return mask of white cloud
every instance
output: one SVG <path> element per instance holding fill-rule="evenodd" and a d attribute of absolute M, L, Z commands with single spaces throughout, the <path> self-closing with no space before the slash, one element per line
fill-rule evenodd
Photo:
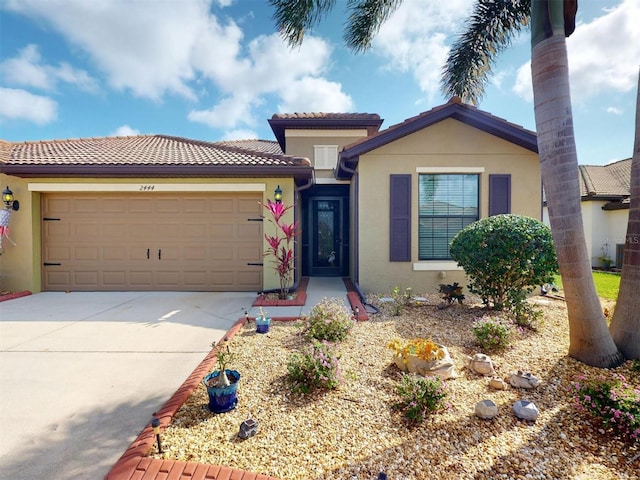
<path fill-rule="evenodd" d="M 0 104 L 2 107 L 0 110 L 0 119 L 24 120 L 42 125 L 52 122 L 57 118 L 57 103 L 51 99 L 47 97 L 32 94 L 22 89 L 17 89 L 0 87 Z"/>
<path fill-rule="evenodd" d="M 255 139 L 259 138 L 256 132 L 252 130 L 244 129 L 237 129 L 235 130 L 231 130 L 227 131 L 223 137 L 223 140 L 238 140 Z"/>
<path fill-rule="evenodd" d="M 599 94 L 613 91 L 622 92 L 629 92 L 637 85 L 638 65 L 640 61 L 640 30 L 637 26 L 640 22 L 640 3 L 636 0 L 625 0 L 620 5 L 607 11 L 601 16 L 588 23 L 578 25 L 574 34 L 567 39 L 570 79 L 573 100 L 582 101 Z M 520 96 L 528 100 L 532 100 L 530 61 L 520 67 L 513 90 Z"/>
<path fill-rule="evenodd" d="M 140 135 L 140 131 L 131 127 L 130 126 L 125 124 L 125 125 L 120 126 L 109 135 L 110 136 L 136 136 Z"/>
<path fill-rule="evenodd" d="M 472 0 L 449 0 L 445 2 L 435 2 L 428 0 L 405 0 L 394 14 L 381 28 L 379 33 L 373 40 L 373 51 L 389 61 L 387 68 L 394 71 L 409 72 L 413 75 L 421 90 L 427 94 L 430 100 L 439 92 L 441 70 L 449 50 L 447 36 L 458 32 L 462 21 L 467 18 L 472 4 Z"/>
<path fill-rule="evenodd" d="M 622 109 L 615 107 L 609 107 L 606 109 L 607 113 L 608 113 L 616 115 L 621 115 L 624 113 Z"/>
<path fill-rule="evenodd" d="M 0 71 L 8 84 L 50 91 L 56 89 L 56 84 L 60 81 L 74 85 L 83 90 L 93 92 L 97 91 L 97 82 L 86 71 L 76 69 L 68 64 L 63 62 L 56 66 L 43 64 L 41 56 L 37 45 L 31 44 L 23 48 L 16 57 L 8 59 L 0 63 Z"/>
<path fill-rule="evenodd" d="M 286 89 L 281 92 L 283 103 L 278 106 L 279 112 L 347 112 L 352 111 L 354 106 L 351 97 L 342 92 L 340 84 L 319 78 L 307 77 L 289 84 Z"/>
<path fill-rule="evenodd" d="M 214 0 L 154 1 L 152 9 L 146 1 L 102 0 L 98 3 L 81 0 L 8 0 L 5 7 L 49 24 L 73 46 L 73 51 L 83 53 L 104 75 L 109 86 L 117 90 L 129 91 L 135 96 L 160 101 L 167 95 L 178 95 L 196 103 L 199 97 L 215 99 L 210 104 L 194 106 L 188 116 L 189 120 L 203 123 L 216 128 L 237 130 L 239 126 L 253 126 L 258 121 L 254 116 L 254 108 L 264 102 L 265 95 L 281 96 L 283 104 L 303 104 L 303 98 L 295 98 L 295 91 L 301 91 L 310 78 L 318 80 L 326 96 L 325 106 L 351 106 L 351 102 L 339 84 L 325 79 L 331 59 L 331 47 L 323 40 L 309 35 L 300 48 L 292 49 L 276 34 L 259 36 L 247 42 L 243 31 L 233 19 L 220 20 L 210 12 Z M 59 77 L 82 82 L 81 71 L 59 68 Z M 316 96 L 310 95 L 308 108 L 320 104 Z M 215 0 L 218 7 L 231 5 L 231 0 Z M 39 81 L 46 85 L 46 77 Z"/>

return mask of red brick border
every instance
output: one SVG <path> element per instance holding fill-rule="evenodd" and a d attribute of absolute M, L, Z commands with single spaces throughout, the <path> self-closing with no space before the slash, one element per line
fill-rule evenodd
<path fill-rule="evenodd" d="M 217 465 L 208 465 L 194 462 L 154 459 L 147 457 L 156 442 L 153 428 L 150 421 L 107 474 L 105 480 L 220 480 L 279 480 L 278 478 Z M 246 318 L 240 318 L 229 330 L 220 342 L 213 348 L 174 394 L 154 416 L 159 419 L 161 429 L 166 428 L 178 410 L 198 386 L 204 377 L 213 367 L 222 343 L 233 338 L 240 330 L 246 322 Z M 350 279 L 343 278 L 352 310 L 357 306 L 359 313 L 357 321 L 368 320 L 368 316 Z M 288 321 L 297 320 L 297 317 L 277 317 L 276 321 Z M 303 288 L 306 290 L 308 279 L 307 277 Z"/>
<path fill-rule="evenodd" d="M 29 291 L 21 291 L 23 292 L 8 293 L 0 295 L 0 302 L 6 301 L 30 295 L 33 293 Z"/>
<path fill-rule="evenodd" d="M 267 299 L 260 295 L 258 297 L 254 302 L 252 306 L 256 307 L 263 306 L 301 306 L 305 306 L 307 297 L 306 290 L 308 285 L 309 279 L 308 277 L 303 277 L 300 281 L 297 291 L 297 295 L 295 299 L 291 300 Z"/>

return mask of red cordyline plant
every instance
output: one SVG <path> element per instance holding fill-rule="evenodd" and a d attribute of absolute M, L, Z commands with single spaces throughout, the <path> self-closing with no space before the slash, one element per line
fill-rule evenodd
<path fill-rule="evenodd" d="M 268 246 L 265 256 L 272 256 L 275 269 L 279 276 L 280 282 L 280 286 L 279 299 L 286 299 L 293 279 L 294 263 L 294 249 L 295 238 L 299 233 L 297 229 L 298 222 L 291 224 L 284 223 L 282 219 L 284 215 L 293 205 L 286 206 L 281 203 L 273 202 L 267 198 L 267 204 L 262 204 L 272 217 L 267 219 L 276 226 L 276 232 L 275 236 L 265 235 Z"/>

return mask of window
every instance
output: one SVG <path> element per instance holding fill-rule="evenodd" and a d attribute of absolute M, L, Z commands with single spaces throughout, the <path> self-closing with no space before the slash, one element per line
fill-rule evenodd
<path fill-rule="evenodd" d="M 338 145 L 314 145 L 314 168 L 318 170 L 332 170 L 336 167 L 337 163 L 338 153 Z"/>
<path fill-rule="evenodd" d="M 419 174 L 419 260 L 450 260 L 449 245 L 454 236 L 463 228 L 479 219 L 479 174 Z"/>

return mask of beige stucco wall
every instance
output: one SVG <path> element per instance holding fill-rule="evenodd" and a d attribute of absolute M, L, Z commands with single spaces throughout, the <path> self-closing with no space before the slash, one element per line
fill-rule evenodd
<path fill-rule="evenodd" d="M 608 255 L 615 263 L 616 257 L 616 245 L 625 243 L 626 233 L 629 213 L 629 209 L 617 210 L 603 210 L 602 207 L 609 202 L 603 201 L 582 201 L 581 206 L 587 246 L 587 250 L 590 254 L 592 267 L 601 267 L 602 265 L 600 258 L 603 254 L 603 245 L 608 242 Z"/>
<path fill-rule="evenodd" d="M 80 184 L 95 191 L 100 191 L 99 184 L 156 185 L 155 191 L 161 191 L 161 185 L 181 184 L 182 191 L 188 192 L 191 185 L 198 185 L 239 184 L 255 184 L 264 185 L 262 196 L 263 204 L 269 199 L 273 200 L 274 190 L 279 184 L 283 192 L 283 204 L 288 205 L 293 203 L 295 196 L 295 184 L 292 178 L 257 178 L 253 179 L 231 178 L 219 179 L 211 178 L 189 179 L 184 178 L 164 179 L 135 178 L 129 179 L 106 178 L 90 179 L 68 178 L 64 179 L 36 178 L 23 179 L 0 174 L 0 184 L 10 187 L 20 204 L 20 210 L 12 214 L 10 226 L 10 236 L 16 245 L 6 240 L 2 242 L 6 252 L 0 256 L 0 291 L 19 291 L 28 290 L 34 292 L 41 292 L 41 232 L 40 193 L 36 191 L 29 191 L 29 184 Z M 263 288 L 267 289 L 279 287 L 279 279 L 269 259 L 265 257 L 263 272 Z M 271 235 L 275 235 L 275 226 L 266 220 L 263 224 L 263 233 Z M 292 208 L 285 217 L 286 222 L 293 222 L 294 212 Z M 174 194 L 180 192 L 173 189 Z"/>
<path fill-rule="evenodd" d="M 463 271 L 456 266 L 455 262 L 418 261 L 418 168 L 443 168 L 437 173 L 447 173 L 447 169 L 462 168 L 473 170 L 483 168 L 480 178 L 480 218 L 488 216 L 488 179 L 490 174 L 511 174 L 511 212 L 541 219 L 541 179 L 537 154 L 516 145 L 452 119 L 447 119 L 361 156 L 358 167 L 359 183 L 359 243 L 360 255 L 359 284 L 365 292 L 387 293 L 395 286 L 412 287 L 417 294 L 437 293 L 439 283 L 467 283 Z M 389 262 L 389 222 L 390 174 L 412 174 L 412 244 L 411 262 Z M 459 173 L 451 169 L 448 173 Z"/>

